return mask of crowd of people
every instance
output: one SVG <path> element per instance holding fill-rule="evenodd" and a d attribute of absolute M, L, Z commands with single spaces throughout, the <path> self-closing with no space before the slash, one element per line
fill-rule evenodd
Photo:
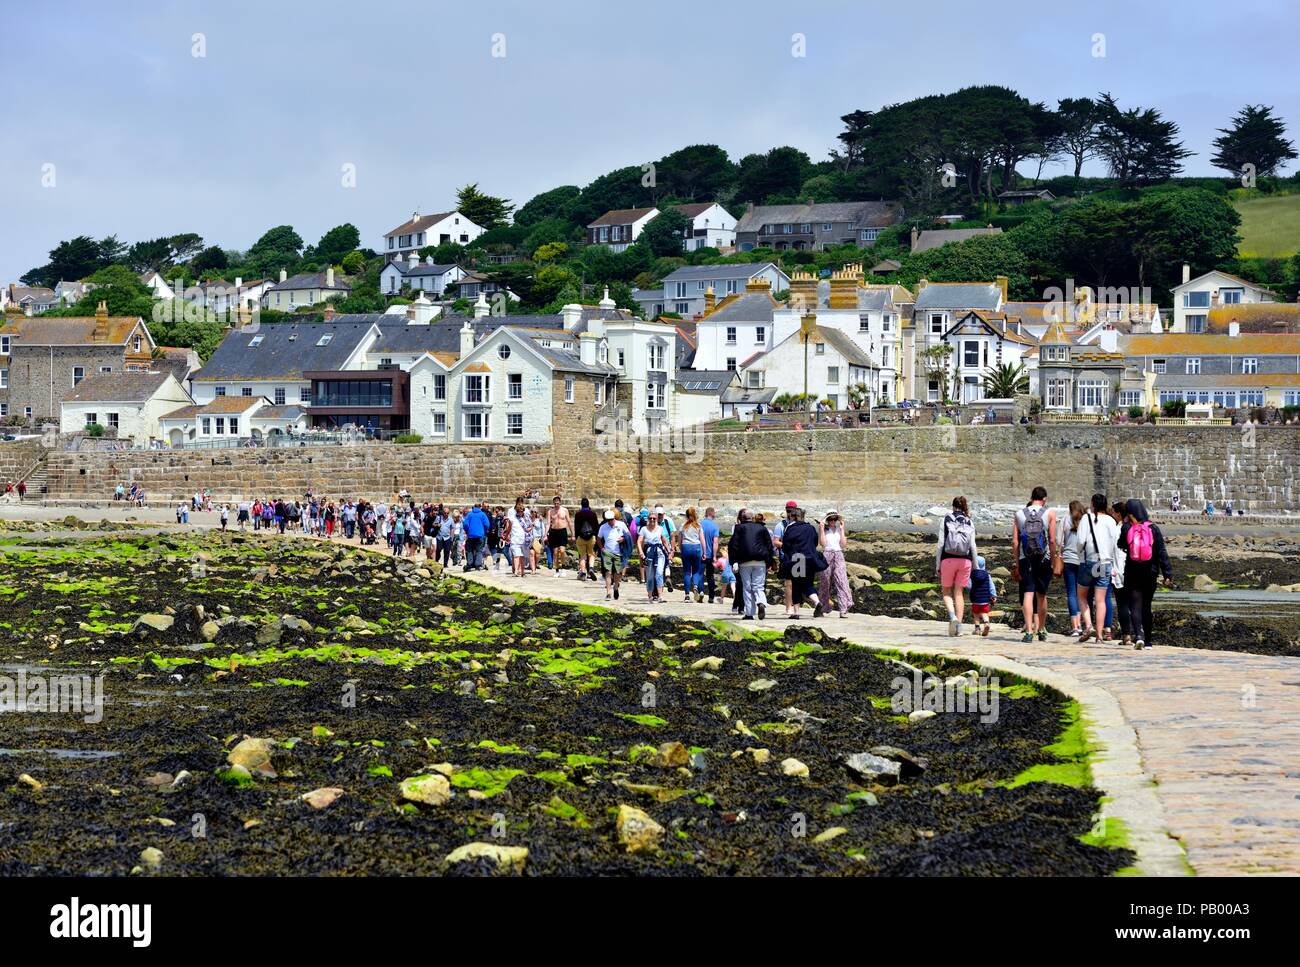
<path fill-rule="evenodd" d="M 1013 556 L 1011 579 L 1017 584 L 1024 623 L 1022 642 L 1047 641 L 1048 593 L 1053 578 L 1062 578 L 1071 622 L 1070 634 L 1081 642 L 1118 640 L 1139 650 L 1154 644 L 1153 600 L 1158 583 L 1172 584 L 1172 569 L 1161 529 L 1151 521 L 1146 507 L 1138 498 L 1111 502 L 1105 494 L 1095 493 L 1089 501 L 1071 500 L 1066 510 L 1047 507 L 1047 489 L 1035 486 L 1026 505 L 1016 512 L 1011 533 Z M 989 635 L 989 611 L 997 599 L 997 587 L 976 547 L 975 532 L 966 498 L 958 496 L 940 525 L 935 563 L 948 613 L 950 636 L 962 634 L 966 593 L 970 596 L 975 633 Z"/>

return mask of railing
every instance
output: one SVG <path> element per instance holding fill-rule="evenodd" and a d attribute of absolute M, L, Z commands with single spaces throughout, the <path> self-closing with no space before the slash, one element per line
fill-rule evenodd
<path fill-rule="evenodd" d="M 1155 421 L 1157 425 L 1178 426 L 1233 426 L 1232 418 L 1197 418 L 1166 416 L 1158 416 Z"/>
<path fill-rule="evenodd" d="M 1042 422 L 1047 423 L 1099 424 L 1109 422 L 1106 414 L 1094 413 L 1049 412 L 1042 414 Z"/>

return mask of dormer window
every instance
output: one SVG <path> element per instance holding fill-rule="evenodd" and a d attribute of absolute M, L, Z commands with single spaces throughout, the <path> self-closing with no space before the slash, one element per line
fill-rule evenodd
<path fill-rule="evenodd" d="M 327 332 L 321 336 L 316 344 L 319 347 L 323 347 L 329 345 L 332 340 L 332 333 Z"/>
<path fill-rule="evenodd" d="M 263 341 L 265 337 L 261 334 L 253 336 L 249 343 L 249 347 L 252 348 L 259 346 Z"/>

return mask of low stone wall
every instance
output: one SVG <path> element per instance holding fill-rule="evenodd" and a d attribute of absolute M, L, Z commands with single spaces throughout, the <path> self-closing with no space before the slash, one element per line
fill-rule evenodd
<path fill-rule="evenodd" d="M 23 440 L 0 443 L 0 492 L 2 492 L 5 483 L 15 481 L 22 475 L 28 473 L 39 460 L 44 450 L 38 440 Z"/>
<path fill-rule="evenodd" d="M 793 496 L 815 508 L 945 503 L 960 492 L 979 505 L 1023 503 L 1034 486 L 1045 485 L 1053 502 L 1103 491 L 1114 497 L 1139 497 L 1159 508 L 1178 492 L 1189 509 L 1206 497 L 1254 511 L 1294 511 L 1300 492 L 1300 429 L 1185 428 L 998 425 L 683 435 L 667 453 L 657 443 L 591 437 L 554 446 L 366 444 L 354 447 L 311 447 L 292 450 L 175 451 L 99 453 L 51 452 L 48 463 L 50 497 L 68 500 L 105 499 L 117 483 L 139 482 L 153 500 L 172 500 L 206 487 L 220 500 L 265 494 L 298 495 L 309 489 L 318 494 L 388 496 L 403 487 L 415 495 L 459 501 L 482 497 L 504 503 L 521 493 L 562 494 L 568 502 L 585 495 L 602 504 L 618 497 L 639 505 L 659 500 L 733 507 L 748 503 L 768 509 Z"/>

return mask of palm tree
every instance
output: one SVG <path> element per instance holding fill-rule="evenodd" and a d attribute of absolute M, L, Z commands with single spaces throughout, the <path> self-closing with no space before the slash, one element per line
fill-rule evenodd
<path fill-rule="evenodd" d="M 1029 375 L 1023 364 L 1002 363 L 995 366 L 985 378 L 984 385 L 986 396 L 995 399 L 1008 399 L 1020 394 L 1028 394 L 1030 384 Z"/>

